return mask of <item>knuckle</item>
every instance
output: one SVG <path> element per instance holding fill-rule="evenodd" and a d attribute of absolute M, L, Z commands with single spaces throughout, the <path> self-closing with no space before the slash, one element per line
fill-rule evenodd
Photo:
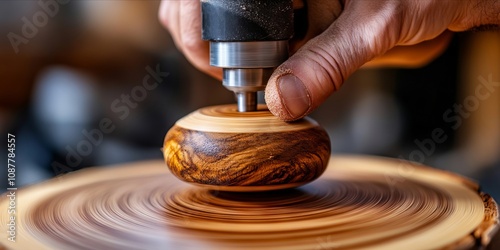
<path fill-rule="evenodd" d="M 185 32 L 181 34 L 181 46 L 187 50 L 194 53 L 199 53 L 204 52 L 206 45 L 205 47 L 205 43 L 206 42 L 201 39 L 201 32 Z"/>
<path fill-rule="evenodd" d="M 158 19 L 162 25 L 166 27 L 167 28 L 169 28 L 170 20 L 170 15 L 166 12 L 168 11 L 159 11 L 158 14 Z"/>
<path fill-rule="evenodd" d="M 338 62 L 340 58 L 336 58 L 332 56 L 331 51 L 327 50 L 328 46 L 324 45 L 318 44 L 318 46 L 314 46 L 308 49 L 308 55 L 309 59 L 312 63 L 313 70 L 319 73 L 315 74 L 317 84 L 323 85 L 323 88 L 327 87 L 329 91 L 334 91 L 338 90 L 345 79 L 346 71 L 342 64 Z M 337 55 L 341 57 L 341 54 L 337 54 Z"/>
<path fill-rule="evenodd" d="M 158 14 L 158 20 L 159 20 L 161 24 L 166 25 L 167 21 L 167 18 L 164 12 L 165 11 L 159 11 Z"/>

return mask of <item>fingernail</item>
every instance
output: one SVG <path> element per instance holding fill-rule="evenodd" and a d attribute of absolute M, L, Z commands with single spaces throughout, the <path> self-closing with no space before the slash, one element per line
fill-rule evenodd
<path fill-rule="evenodd" d="M 294 75 L 290 74 L 287 74 L 280 77 L 277 82 L 279 92 L 282 103 L 287 112 L 294 118 L 299 118 L 305 115 L 309 108 L 311 104 L 310 97 L 306 88 L 302 81 Z"/>

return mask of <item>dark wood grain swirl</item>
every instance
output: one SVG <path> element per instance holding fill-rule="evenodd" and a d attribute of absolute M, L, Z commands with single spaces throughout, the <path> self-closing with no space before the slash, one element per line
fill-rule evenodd
<path fill-rule="evenodd" d="M 165 161 L 172 173 L 180 179 L 188 182 L 222 190 L 235 191 L 249 191 L 282 189 L 302 185 L 316 179 L 325 171 L 330 155 L 330 141 L 326 131 L 310 119 L 300 121 L 296 123 L 286 123 L 271 115 L 266 109 L 257 112 L 237 113 L 235 107 L 226 105 L 206 108 L 197 111 L 184 118 L 173 127 L 166 135 L 163 149 Z M 228 132 L 224 132 L 224 127 L 228 127 Z"/>
<path fill-rule="evenodd" d="M 274 189 L 284 185 L 296 184 L 295 186 L 309 182 L 319 177 L 327 167 L 330 151 L 330 144 L 328 136 L 324 130 L 318 127 L 298 131 L 277 133 L 221 133 L 205 132 L 189 130 L 174 126 L 166 136 L 164 147 L 164 154 L 166 162 L 173 174 L 182 180 L 193 183 L 218 186 L 227 190 L 231 187 L 239 188 L 247 186 L 273 186 L 268 189 Z"/>

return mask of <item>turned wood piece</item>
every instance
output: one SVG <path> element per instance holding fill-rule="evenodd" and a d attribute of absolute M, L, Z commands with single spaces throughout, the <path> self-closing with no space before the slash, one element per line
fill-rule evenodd
<path fill-rule="evenodd" d="M 165 138 L 163 150 L 165 161 L 172 173 L 181 180 L 213 189 L 231 191 L 257 191 L 281 189 L 299 186 L 307 183 L 319 177 L 326 168 L 330 154 L 330 141 L 327 133 L 313 119 L 307 118 L 291 123 L 284 122 L 272 115 L 264 105 L 259 106 L 258 112 L 238 112 L 236 105 L 225 105 L 202 108 L 179 120 L 168 132 Z"/>

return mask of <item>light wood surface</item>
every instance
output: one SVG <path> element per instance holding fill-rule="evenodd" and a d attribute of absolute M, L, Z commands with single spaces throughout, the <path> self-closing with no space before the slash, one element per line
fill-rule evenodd
<path fill-rule="evenodd" d="M 235 191 L 243 191 L 274 190 L 288 188 L 303 185 L 319 177 L 326 167 L 330 154 L 330 142 L 327 132 L 313 120 L 308 118 L 292 123 L 283 122 L 271 114 L 264 105 L 259 107 L 259 111 L 242 113 L 237 111 L 236 105 L 225 105 L 202 108 L 179 120 L 174 127 L 170 129 L 165 138 L 163 150 L 165 160 L 173 174 L 183 181 L 218 190 Z"/>
<path fill-rule="evenodd" d="M 311 183 L 296 189 L 269 192 L 243 193 L 212 191 L 184 183 L 172 176 L 162 161 L 142 162 L 106 168 L 87 169 L 17 191 L 18 241 L 14 243 L 7 241 L 6 230 L 0 230 L 0 243 L 9 249 L 234 249 L 470 249 L 481 245 L 486 245 L 498 227 L 498 209 L 492 198 L 478 191 L 478 184 L 449 173 L 385 158 L 342 156 L 334 156 L 322 177 Z M 0 200 L 1 211 L 7 211 L 8 201 L 5 195 Z M 6 213 L 1 212 L 0 223 L 5 226 L 8 220 Z"/>

